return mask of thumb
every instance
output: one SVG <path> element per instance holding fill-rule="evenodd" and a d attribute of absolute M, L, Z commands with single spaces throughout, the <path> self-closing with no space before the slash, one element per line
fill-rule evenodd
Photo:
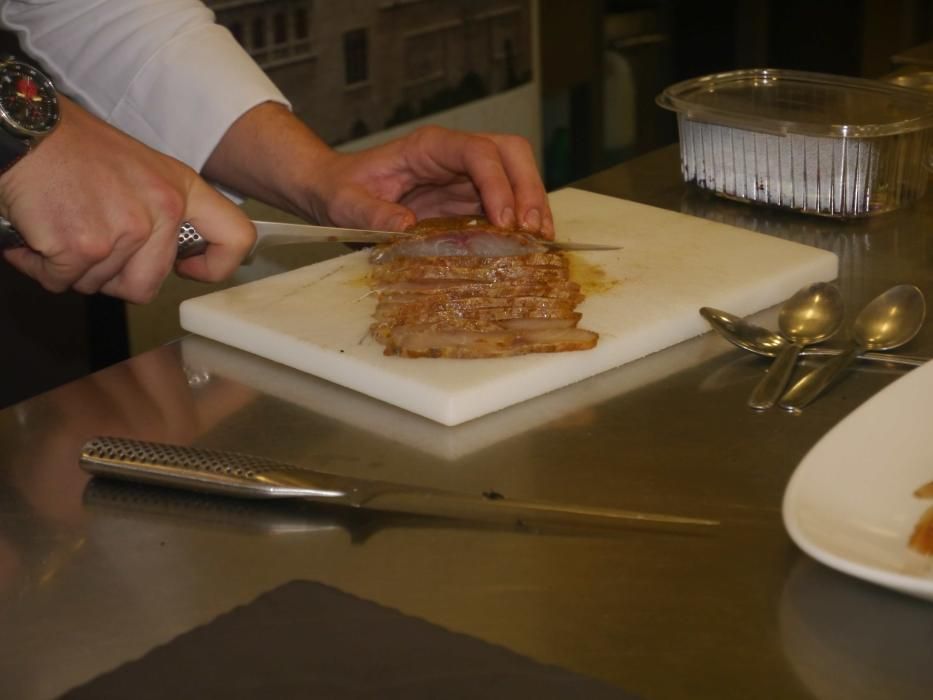
<path fill-rule="evenodd" d="M 230 277 L 251 249 L 256 237 L 256 233 L 252 223 L 240 208 L 205 182 L 199 179 L 191 189 L 184 219 L 191 223 L 208 243 L 204 254 L 191 257 L 176 262 L 176 272 L 183 277 L 208 282 L 217 282 Z"/>
<path fill-rule="evenodd" d="M 348 227 L 393 231 L 405 231 L 416 223 L 417 217 L 412 210 L 400 204 L 377 198 L 362 189 L 355 189 L 350 192 L 345 192 L 340 203 L 331 217 L 336 225 Z"/>

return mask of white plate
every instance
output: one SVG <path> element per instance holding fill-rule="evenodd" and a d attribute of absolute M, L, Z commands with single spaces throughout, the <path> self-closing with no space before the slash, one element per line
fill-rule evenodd
<path fill-rule="evenodd" d="M 896 590 L 933 601 L 933 557 L 921 555 L 908 548 L 908 540 L 920 516 L 933 505 L 933 499 L 917 499 L 912 493 L 920 486 L 933 480 L 933 361 L 905 375 L 863 404 L 822 438 L 798 465 L 786 489 L 783 504 L 784 524 L 795 543 L 810 556 L 835 569 Z"/>

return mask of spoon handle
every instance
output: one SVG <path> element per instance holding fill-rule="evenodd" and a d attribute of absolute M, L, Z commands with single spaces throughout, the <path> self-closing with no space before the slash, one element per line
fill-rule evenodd
<path fill-rule="evenodd" d="M 825 362 L 799 380 L 784 394 L 779 403 L 781 408 L 794 412 L 798 412 L 812 401 L 824 390 L 847 368 L 852 364 L 865 349 L 854 343 L 839 355 Z"/>
<path fill-rule="evenodd" d="M 870 361 L 911 366 L 920 366 L 931 360 L 931 357 L 923 356 L 904 355 L 885 352 L 863 352 L 858 359 L 864 361 Z M 800 357 L 823 357 L 836 356 L 840 355 L 843 351 L 835 348 L 817 348 L 805 348 L 800 353 Z"/>
<path fill-rule="evenodd" d="M 780 350 L 771 366 L 756 386 L 749 398 L 747 404 L 755 410 L 768 410 L 778 401 L 792 374 L 801 350 L 801 346 L 795 343 L 789 343 Z"/>

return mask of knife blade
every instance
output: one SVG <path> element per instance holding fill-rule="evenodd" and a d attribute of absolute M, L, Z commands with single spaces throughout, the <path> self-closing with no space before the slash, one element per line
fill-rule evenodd
<path fill-rule="evenodd" d="M 251 254 L 255 254 L 260 249 L 268 246 L 314 242 L 329 242 L 375 244 L 395 241 L 416 236 L 411 233 L 374 230 L 354 229 L 265 221 L 253 221 L 257 231 L 257 241 Z M 575 251 L 594 250 L 618 250 L 619 246 L 595 243 L 563 241 L 550 241 L 535 238 L 535 242 L 545 245 L 550 249 Z"/>
<path fill-rule="evenodd" d="M 252 498 L 298 498 L 320 503 L 353 508 L 453 518 L 504 521 L 516 524 L 543 523 L 588 526 L 708 527 L 718 525 L 718 521 L 692 517 L 524 500 L 511 499 L 493 491 L 476 494 L 460 493 L 433 488 L 343 476 L 278 462 L 257 456 L 121 438 L 101 436 L 88 441 L 82 449 L 79 462 L 84 470 L 94 475 L 216 494 Z"/>
<path fill-rule="evenodd" d="M 332 227 L 253 220 L 258 237 L 246 260 L 250 260 L 262 249 L 275 246 L 308 243 L 348 243 L 375 244 L 400 240 L 415 235 L 410 233 Z M 180 225 L 178 236 L 178 258 L 185 258 L 201 254 L 209 244 L 189 222 Z M 619 246 L 596 243 L 534 240 L 552 250 L 585 251 L 597 251 L 618 250 Z M 0 218 L 0 251 L 13 248 L 28 247 L 20 233 L 5 219 Z"/>

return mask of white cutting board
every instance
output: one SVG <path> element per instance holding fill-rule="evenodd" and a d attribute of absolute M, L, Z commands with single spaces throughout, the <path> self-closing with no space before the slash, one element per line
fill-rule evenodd
<path fill-rule="evenodd" d="M 736 348 L 723 340 L 679 344 L 667 353 L 655 353 L 639 361 L 636 372 L 606 372 L 536 398 L 455 426 L 447 426 L 279 363 L 266 360 L 228 345 L 195 335 L 188 335 L 179 341 L 185 369 L 212 380 L 231 379 L 260 393 L 289 403 L 338 423 L 343 427 L 427 454 L 436 460 L 454 461 L 526 432 L 561 425 L 587 409 L 666 377 L 674 365 L 681 371 L 697 366 Z M 714 372 L 703 381 L 713 385 L 724 380 Z M 733 372 L 732 377 L 740 377 L 741 373 Z"/>
<path fill-rule="evenodd" d="M 563 189 L 549 196 L 559 239 L 620 244 L 621 250 L 577 253 L 571 270 L 581 270 L 584 285 L 595 282 L 594 267 L 606 274 L 577 309 L 584 314 L 579 325 L 601 334 L 596 348 L 586 351 L 474 360 L 387 357 L 367 332 L 377 300 L 367 291 L 368 254 L 361 251 L 183 302 L 179 311 L 182 328 L 315 375 L 447 425 L 452 426 L 532 398 L 655 352 L 709 330 L 697 309 L 711 305 L 743 316 L 780 302 L 808 283 L 835 279 L 839 261 L 833 253 L 711 221 L 575 189 Z"/>

